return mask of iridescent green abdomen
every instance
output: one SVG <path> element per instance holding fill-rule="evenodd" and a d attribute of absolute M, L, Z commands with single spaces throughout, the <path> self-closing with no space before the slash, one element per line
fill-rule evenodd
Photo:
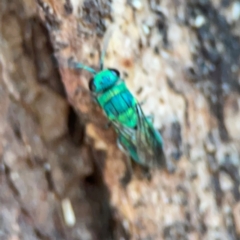
<path fill-rule="evenodd" d="M 106 114 L 109 120 L 114 121 L 116 121 L 123 125 L 127 127 L 133 128 L 136 127 L 137 123 L 137 117 L 136 110 L 135 110 L 137 102 L 136 100 L 127 88 L 126 84 L 122 81 L 121 82 L 106 90 L 102 93 L 99 94 L 96 98 L 99 104 L 102 108 Z"/>

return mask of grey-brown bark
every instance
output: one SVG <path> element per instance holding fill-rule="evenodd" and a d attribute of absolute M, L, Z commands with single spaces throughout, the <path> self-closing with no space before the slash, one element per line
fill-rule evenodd
<path fill-rule="evenodd" d="M 1 27 L 0 52 L 0 193 L 0 239 L 162 239 L 240 239 L 239 173 L 240 169 L 240 40 L 240 1 L 154 1 L 115 1 L 100 1 L 94 0 L 76 1 L 40 0 L 36 1 L 24 0 L 11 1 L 3 0 L 0 4 Z M 119 181 L 124 174 L 126 156 L 116 146 L 116 135 L 112 129 L 106 129 L 107 120 L 89 94 L 87 88 L 90 75 L 84 71 L 78 72 L 65 66 L 70 56 L 87 65 L 97 67 L 102 41 L 110 29 L 114 29 L 108 46 L 105 66 L 119 69 L 127 84 L 139 101 L 145 101 L 143 108 L 146 114 L 154 114 L 154 124 L 162 133 L 165 143 L 165 151 L 169 164 L 174 171 L 170 173 L 166 170 L 153 171 L 151 180 L 138 177 L 137 168 L 129 185 L 124 190 Z M 76 220 L 68 221 L 64 218 L 62 205 L 70 202 Z M 61 62 L 58 68 L 52 61 L 53 55 Z M 69 207 L 67 212 L 72 216 Z"/>

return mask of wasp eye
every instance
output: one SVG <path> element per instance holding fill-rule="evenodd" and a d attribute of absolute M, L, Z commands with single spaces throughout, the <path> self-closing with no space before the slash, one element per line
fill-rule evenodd
<path fill-rule="evenodd" d="M 91 78 L 89 82 L 89 88 L 92 92 L 93 91 L 95 90 L 94 79 L 95 78 Z"/>
<path fill-rule="evenodd" d="M 116 69 L 108 69 L 118 77 L 120 76 L 120 72 Z"/>

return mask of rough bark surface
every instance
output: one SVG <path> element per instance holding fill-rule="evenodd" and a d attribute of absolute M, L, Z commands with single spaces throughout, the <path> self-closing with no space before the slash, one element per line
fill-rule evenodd
<path fill-rule="evenodd" d="M 175 1 L 139 0 L 35 0 L 0 0 L 0 200 L 0 240 L 35 239 L 57 239 L 106 240 L 110 239 L 163 240 L 235 240 L 240 239 L 240 66 L 240 1 L 200 0 Z M 127 84 L 139 101 L 144 101 L 144 113 L 154 115 L 154 125 L 163 135 L 169 169 L 151 171 L 151 179 L 147 179 L 135 168 L 132 181 L 124 188 L 119 181 L 125 174 L 126 155 L 118 149 L 113 128 L 106 128 L 107 120 L 88 92 L 88 82 L 91 76 L 87 72 L 70 69 L 66 64 L 70 57 L 89 66 L 98 67 L 100 50 L 104 39 L 108 36 L 112 30 L 104 66 L 119 69 Z M 53 58 L 58 59 L 59 65 L 54 62 Z"/>

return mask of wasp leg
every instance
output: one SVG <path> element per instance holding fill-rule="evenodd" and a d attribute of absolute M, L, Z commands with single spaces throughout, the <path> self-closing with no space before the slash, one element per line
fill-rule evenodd
<path fill-rule="evenodd" d="M 146 166 L 140 165 L 134 161 L 133 162 L 132 166 L 133 168 L 134 176 L 139 180 L 146 180 L 151 181 L 152 176 L 151 175 L 151 170 L 150 168 Z"/>
<path fill-rule="evenodd" d="M 154 115 L 148 115 L 150 116 L 146 116 L 147 120 L 149 120 L 152 124 L 154 121 Z"/>
<path fill-rule="evenodd" d="M 117 142 L 119 148 L 124 152 L 126 153 L 125 164 L 126 168 L 124 176 L 122 177 L 120 181 L 122 186 L 125 188 L 131 180 L 132 178 L 132 166 L 131 162 L 132 163 L 129 155 L 128 154 L 128 153 L 122 145 L 119 140 L 119 138 Z"/>
<path fill-rule="evenodd" d="M 122 177 L 120 181 L 122 186 L 125 188 L 126 188 L 126 187 L 130 182 L 132 178 L 132 169 L 131 160 L 129 156 L 127 155 L 125 159 L 126 159 L 125 162 L 126 168 L 124 176 Z"/>
<path fill-rule="evenodd" d="M 105 129 L 109 129 L 112 125 L 112 122 L 110 121 L 109 120 L 107 124 L 106 122 Z"/>
<path fill-rule="evenodd" d="M 150 181 L 152 177 L 151 174 L 150 169 L 147 167 L 142 167 L 141 172 L 142 170 L 143 177 Z"/>

